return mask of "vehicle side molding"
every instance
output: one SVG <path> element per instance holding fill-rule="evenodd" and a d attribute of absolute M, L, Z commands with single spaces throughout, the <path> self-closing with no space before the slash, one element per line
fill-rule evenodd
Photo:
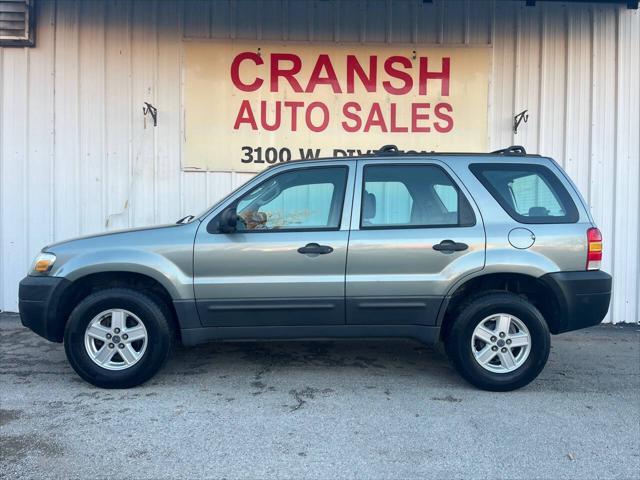
<path fill-rule="evenodd" d="M 321 339 L 344 338 L 410 338 L 424 343 L 431 344 L 438 341 L 440 329 L 434 326 L 410 325 L 313 325 L 309 326 L 269 326 L 247 327 L 210 327 L 186 329 L 181 330 L 182 343 L 186 346 L 190 346 L 217 340 L 290 339 Z"/>

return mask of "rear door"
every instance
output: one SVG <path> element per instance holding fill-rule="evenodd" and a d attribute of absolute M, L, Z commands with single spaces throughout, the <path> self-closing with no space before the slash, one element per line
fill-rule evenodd
<path fill-rule="evenodd" d="M 451 170 L 443 163 L 437 160 L 407 159 L 384 161 L 371 159 L 358 161 L 346 274 L 347 324 L 411 324 L 434 325 L 443 299 L 450 286 L 463 276 L 483 268 L 485 259 L 485 233 L 480 215 L 469 194 Z"/>

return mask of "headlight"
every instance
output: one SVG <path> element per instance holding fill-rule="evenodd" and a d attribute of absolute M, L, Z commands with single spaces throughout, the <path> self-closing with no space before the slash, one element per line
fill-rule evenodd
<path fill-rule="evenodd" d="M 53 265 L 56 259 L 55 255 L 51 253 L 41 252 L 34 260 L 31 269 L 32 272 L 41 273 L 45 273 L 49 271 Z"/>

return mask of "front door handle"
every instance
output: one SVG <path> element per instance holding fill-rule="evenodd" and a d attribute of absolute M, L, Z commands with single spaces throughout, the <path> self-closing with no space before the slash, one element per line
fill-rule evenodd
<path fill-rule="evenodd" d="M 464 243 L 456 242 L 452 240 L 444 240 L 439 243 L 433 246 L 433 249 L 440 252 L 449 253 L 457 251 L 463 251 L 468 249 L 468 245 Z"/>
<path fill-rule="evenodd" d="M 325 245 L 320 245 L 317 243 L 310 243 L 305 246 L 298 248 L 297 251 L 302 254 L 314 254 L 318 255 L 327 254 L 333 252 L 333 247 Z"/>

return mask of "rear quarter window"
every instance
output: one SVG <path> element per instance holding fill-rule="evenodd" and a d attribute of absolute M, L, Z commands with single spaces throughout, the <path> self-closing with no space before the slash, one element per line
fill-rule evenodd
<path fill-rule="evenodd" d="M 490 164 L 470 164 L 471 171 L 508 214 L 518 222 L 531 224 L 566 223 L 574 223 L 578 221 L 579 215 L 576 207 L 569 193 L 561 182 L 551 170 L 542 165 L 524 164 L 494 163 Z"/>

